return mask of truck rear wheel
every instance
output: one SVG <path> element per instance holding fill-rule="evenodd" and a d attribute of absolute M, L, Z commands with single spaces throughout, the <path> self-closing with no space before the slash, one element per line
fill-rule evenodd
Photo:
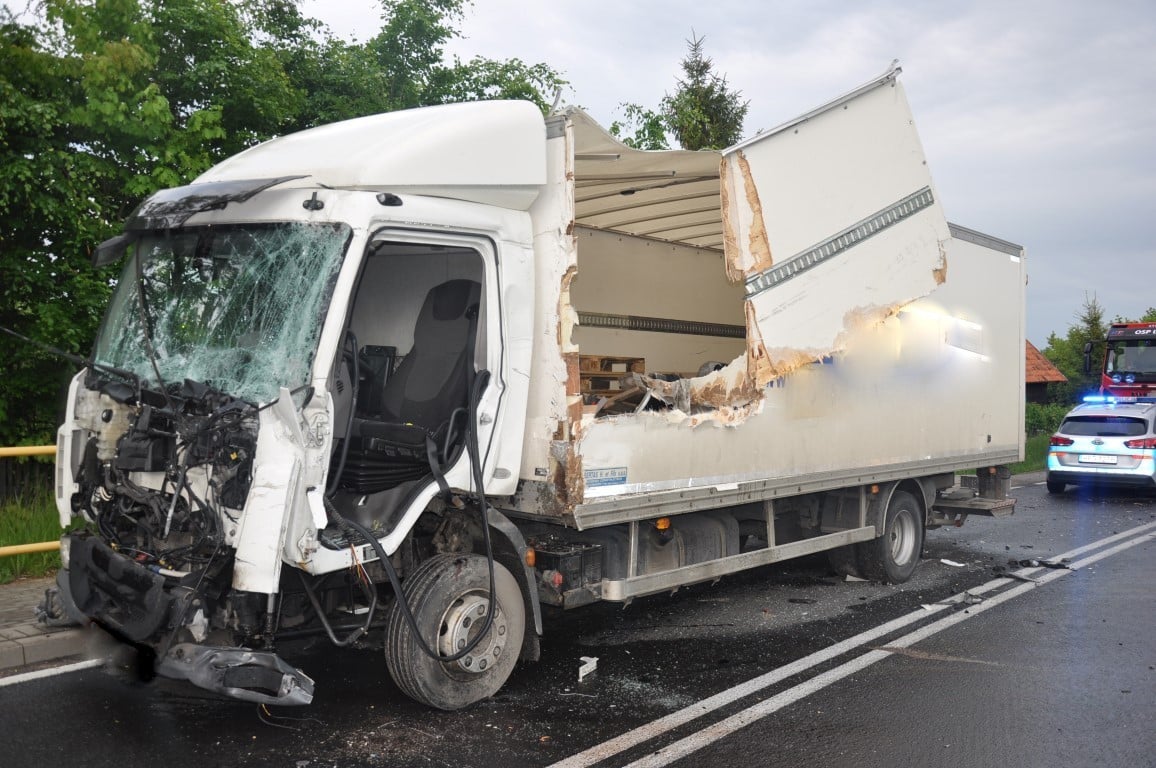
<path fill-rule="evenodd" d="M 882 535 L 872 540 L 858 544 L 859 562 L 866 577 L 874 581 L 892 584 L 904 583 L 912 576 L 919 560 L 923 545 L 924 529 L 921 509 L 915 498 L 905 491 L 895 491 L 888 505 Z"/>
<path fill-rule="evenodd" d="M 524 602 L 517 581 L 503 565 L 493 564 L 497 607 L 489 631 L 469 655 L 456 661 L 445 662 L 432 658 L 424 652 L 398 605 L 392 607 L 386 627 L 385 657 L 391 677 L 404 693 L 418 702 L 443 710 L 457 710 L 493 695 L 506 681 L 514 668 L 522 645 L 525 628 Z M 458 555 L 437 555 L 422 563 L 406 580 L 403 590 L 421 636 L 427 646 L 443 657 L 452 656 L 475 639 L 485 626 L 485 617 L 492 604 L 486 558 L 474 554 Z"/>

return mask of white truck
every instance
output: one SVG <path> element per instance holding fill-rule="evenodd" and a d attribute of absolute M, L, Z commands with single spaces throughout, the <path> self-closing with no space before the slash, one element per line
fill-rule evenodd
<path fill-rule="evenodd" d="M 532 104 L 500 101 L 439 106 L 349 120 L 274 139 L 224 161 L 186 187 L 158 192 L 131 214 L 123 234 L 99 246 L 96 263 L 127 257 L 89 364 L 73 381 L 58 441 L 56 492 L 62 525 L 85 524 L 62 537 L 61 593 L 70 612 L 148 653 L 156 671 L 241 700 L 308 704 L 314 681 L 276 653 L 288 636 L 325 631 L 337 646 L 365 642 L 383 628 L 385 663 L 402 692 L 434 708 L 457 709 L 495 693 L 520 660 L 537 659 L 543 604 L 569 609 L 597 601 L 623 602 L 793 557 L 827 550 L 837 571 L 895 583 L 908 579 L 919 560 L 925 528 L 960 523 L 970 514 L 1010 514 L 1006 464 L 1022 458 L 1025 266 L 1021 247 L 945 222 L 896 69 L 795 120 L 723 151 L 637 151 L 622 145 L 577 108 L 544 118 Z M 956 488 L 955 471 L 978 467 L 976 490 Z"/>

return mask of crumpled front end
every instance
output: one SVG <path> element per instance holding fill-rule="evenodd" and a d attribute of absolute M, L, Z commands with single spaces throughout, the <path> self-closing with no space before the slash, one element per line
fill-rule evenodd
<path fill-rule="evenodd" d="M 325 519 L 319 502 L 308 497 L 322 487 L 331 443 L 332 402 L 315 369 L 329 306 L 353 233 L 348 225 L 301 208 L 302 191 L 270 189 L 287 179 L 278 177 L 235 185 L 199 185 L 161 193 L 143 204 L 124 235 L 107 244 L 105 257 L 125 256 L 125 264 L 108 308 L 88 366 L 72 383 L 65 422 L 58 432 L 56 499 L 63 526 L 85 525 L 62 538 L 61 591 L 70 616 L 91 619 L 156 660 L 156 671 L 234 698 L 280 704 L 306 704 L 312 699 L 313 681 L 275 655 L 274 638 L 283 611 L 282 568 L 286 562 L 305 568 Z"/>
<path fill-rule="evenodd" d="M 165 677 L 186 680 L 206 690 L 241 700 L 282 705 L 306 705 L 313 700 L 314 680 L 269 649 L 252 649 L 239 644 L 246 638 L 265 643 L 259 631 L 258 595 L 232 591 L 222 579 L 228 568 L 176 578 L 121 554 L 95 536 L 82 533 L 67 534 L 68 563 L 58 579 L 71 614 L 91 618 L 121 640 L 156 654 L 155 672 Z M 232 631 L 224 631 L 220 624 L 232 624 Z"/>

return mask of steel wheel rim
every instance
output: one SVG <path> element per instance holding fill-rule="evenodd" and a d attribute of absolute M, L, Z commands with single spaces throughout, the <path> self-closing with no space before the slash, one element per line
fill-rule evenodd
<path fill-rule="evenodd" d="M 458 653 L 474 640 L 484 626 L 490 603 L 489 597 L 481 593 L 470 593 L 460 597 L 451 604 L 443 616 L 440 624 L 438 649 L 441 656 L 450 656 Z M 449 666 L 471 674 L 482 674 L 493 667 L 502 655 L 508 630 L 507 621 L 499 606 L 496 610 L 491 627 L 485 639 L 463 658 L 450 662 Z"/>
<path fill-rule="evenodd" d="M 915 541 L 915 524 L 911 515 L 902 511 L 895 519 L 891 528 L 890 541 L 890 553 L 893 562 L 899 565 L 903 565 L 910 561 L 914 553 Z"/>

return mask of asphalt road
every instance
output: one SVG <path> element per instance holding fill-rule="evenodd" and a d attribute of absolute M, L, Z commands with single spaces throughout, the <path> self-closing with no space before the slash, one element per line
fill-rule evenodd
<path fill-rule="evenodd" d="M 1156 765 L 1156 537 L 1156 497 L 1134 493 L 1048 495 L 1040 485 L 1017 489 L 1017 515 L 1006 519 L 972 518 L 964 527 L 929 532 L 922 565 L 911 582 L 896 587 L 844 581 L 830 574 L 822 557 L 791 562 L 620 607 L 607 605 L 548 616 L 541 663 L 520 667 L 498 697 L 459 713 L 430 712 L 408 701 L 393 687 L 379 649 L 336 651 L 323 642 L 282 647 L 285 656 L 317 679 L 317 698 L 309 708 L 269 708 L 217 699 L 168 680 L 144 684 L 112 665 L 0 687 L 0 727 L 5 735 L 0 765 L 15 768 L 67 761 L 88 766 L 359 766 L 657 765 L 1008 766 Z M 1070 557 L 1077 570 L 1025 569 L 1008 561 L 1050 558 L 1101 542 Z M 578 684 L 577 671 L 581 656 L 598 657 L 597 673 Z M 997 578 L 1016 570 L 1037 583 Z"/>

